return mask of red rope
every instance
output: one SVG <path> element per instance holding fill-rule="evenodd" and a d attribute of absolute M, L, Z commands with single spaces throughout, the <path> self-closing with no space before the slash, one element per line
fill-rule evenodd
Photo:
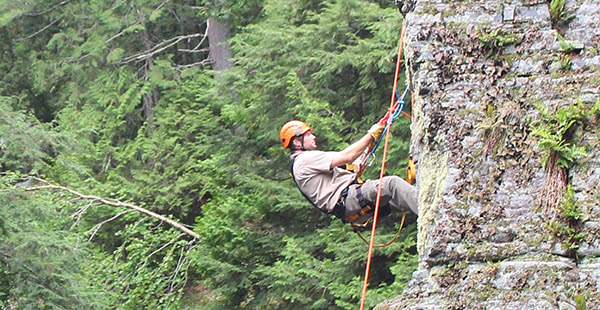
<path fill-rule="evenodd" d="M 387 154 L 390 134 L 390 127 L 392 119 L 390 116 L 387 123 L 388 129 L 386 132 L 384 148 L 382 158 L 382 163 L 379 181 L 374 213 L 367 260 L 365 271 L 365 276 L 362 290 L 362 294 L 360 306 L 360 310 L 364 310 L 367 289 L 373 252 L 375 235 L 379 211 L 381 194 Z M 406 21 L 404 21 L 402 27 L 399 47 L 395 72 L 393 88 L 391 99 L 390 108 L 389 107 L 390 114 L 393 113 L 393 108 L 396 101 L 396 94 L 398 77 L 401 64 L 402 50 L 406 25 Z"/>

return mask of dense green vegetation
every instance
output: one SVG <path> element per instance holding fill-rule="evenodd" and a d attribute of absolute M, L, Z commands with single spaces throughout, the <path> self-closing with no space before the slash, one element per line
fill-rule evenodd
<path fill-rule="evenodd" d="M 361 136 L 385 111 L 389 103 L 402 17 L 390 1 L 332 0 L 168 1 L 160 0 L 14 1 L 0 0 L 0 254 L 0 308 L 75 308 L 304 309 L 355 309 L 359 303 L 367 246 L 339 221 L 315 211 L 298 192 L 288 174 L 288 155 L 278 142 L 279 127 L 288 119 L 299 118 L 311 123 L 322 149 L 339 149 Z M 414 218 L 394 245 L 375 251 L 367 303 L 369 307 L 400 292 L 416 267 Z M 66 192 L 41 189 L 30 175 L 88 194 L 129 202 L 173 219 L 193 229 L 201 237 L 197 240 L 144 214 L 83 199 Z M 210 65 L 209 38 L 205 37 L 209 18 L 229 28 L 233 68 L 215 72 Z M 387 169 L 388 173 L 404 174 L 410 133 L 407 118 L 395 122 Z M 393 236 L 398 218 L 383 219 L 377 237 L 386 242 Z M 366 176 L 377 176 L 376 168 L 369 169 Z"/>

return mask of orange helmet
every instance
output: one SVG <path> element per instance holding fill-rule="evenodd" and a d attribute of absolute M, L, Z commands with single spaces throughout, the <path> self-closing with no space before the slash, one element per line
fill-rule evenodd
<path fill-rule="evenodd" d="M 282 126 L 280 132 L 280 139 L 282 144 L 284 148 L 288 148 L 290 143 L 291 139 L 296 136 L 300 136 L 312 130 L 307 124 L 301 121 L 295 120 L 291 120 L 293 121 L 289 121 Z"/>

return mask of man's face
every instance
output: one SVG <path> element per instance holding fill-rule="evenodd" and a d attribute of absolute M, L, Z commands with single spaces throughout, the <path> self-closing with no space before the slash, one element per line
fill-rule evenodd
<path fill-rule="evenodd" d="M 313 131 L 309 131 L 304 134 L 304 146 L 305 150 L 316 150 L 317 148 L 316 136 L 311 132 Z"/>

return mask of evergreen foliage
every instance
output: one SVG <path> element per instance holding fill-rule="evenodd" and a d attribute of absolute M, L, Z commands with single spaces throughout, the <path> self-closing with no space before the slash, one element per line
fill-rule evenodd
<path fill-rule="evenodd" d="M 92 247 L 75 232 L 69 229 L 66 210 L 61 208 L 64 201 L 59 196 L 35 197 L 24 194 L 22 190 L 8 190 L 4 183 L 0 195 L 0 217 L 3 227 L 0 239 L 0 307 L 11 309 L 71 309 L 76 308 L 103 309 L 109 306 L 105 299 L 106 295 L 101 286 L 90 280 L 87 268 L 87 262 L 94 259 Z"/>
<path fill-rule="evenodd" d="M 6 97 L 0 96 L 0 165 L 1 171 L 19 171 L 25 173 L 37 173 L 52 164 L 63 159 L 59 154 L 63 150 L 67 147 L 73 145 L 73 141 L 68 138 L 68 134 L 62 133 L 51 129 L 51 124 L 41 123 L 29 112 L 16 110 L 12 107 L 17 105 L 18 99 L 14 97 Z"/>
<path fill-rule="evenodd" d="M 171 1 L 153 0 L 115 1 L 21 1 L 18 7 L 11 1 L 0 1 L 0 173 L 0 307 L 102 308 L 279 309 L 355 309 L 359 301 L 367 246 L 338 220 L 322 215 L 306 202 L 289 177 L 289 161 L 277 138 L 280 125 L 291 118 L 304 119 L 313 127 L 321 149 L 339 150 L 359 137 L 384 114 L 389 104 L 401 18 L 393 4 L 384 1 L 334 0 Z M 412 218 L 396 243 L 375 253 L 367 303 L 369 307 L 400 292 L 416 266 L 416 227 Z M 45 177 L 53 182 L 99 196 L 129 201 L 193 227 L 201 239 L 191 240 L 172 228 L 135 213 L 45 191 L 22 191 L 32 185 L 18 178 L 27 174 Z M 235 67 L 217 74 L 204 65 L 207 57 L 206 20 L 210 17 L 230 22 Z M 410 137 L 409 119 L 401 118 L 394 123 L 387 173 L 403 174 Z M 392 216 L 381 221 L 376 240 L 388 241 L 394 236 L 399 218 Z M 377 177 L 377 162 L 366 172 L 366 177 Z"/>

